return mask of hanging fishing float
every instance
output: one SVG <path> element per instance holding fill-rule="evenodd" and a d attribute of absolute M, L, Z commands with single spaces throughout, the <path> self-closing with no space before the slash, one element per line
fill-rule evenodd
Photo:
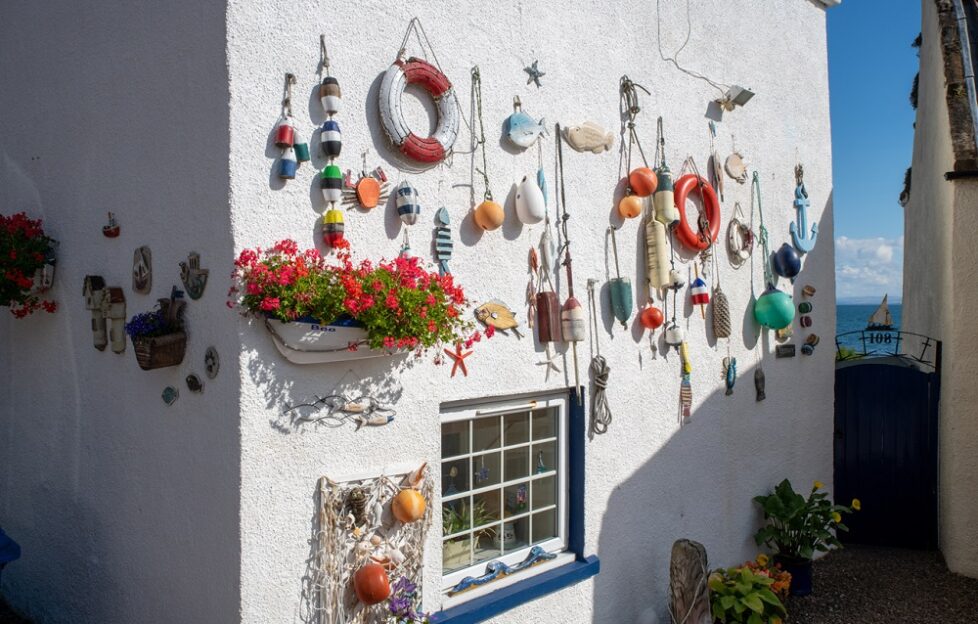
<path fill-rule="evenodd" d="M 657 121 L 656 173 L 657 179 L 657 185 L 653 198 L 655 210 L 655 218 L 668 228 L 679 222 L 679 213 L 676 207 L 673 182 L 670 170 L 666 162 L 664 133 L 663 132 L 663 119 L 660 115 Z"/>
<path fill-rule="evenodd" d="M 754 305 L 754 317 L 759 324 L 770 329 L 778 330 L 790 325 L 794 317 L 794 306 L 790 296 L 776 288 L 776 279 L 772 273 L 771 266 L 771 256 L 768 246 L 768 233 L 764 223 L 760 192 L 760 179 L 759 172 L 755 171 L 752 178 L 752 194 L 756 194 L 760 220 L 759 236 L 763 251 L 764 263 L 763 267 L 766 290 L 756 301 Z"/>
<path fill-rule="evenodd" d="M 410 226 L 417 223 L 421 210 L 421 206 L 419 200 L 417 191 L 408 181 L 403 181 L 395 188 L 395 203 L 398 215 L 400 219 L 405 226 Z M 410 249 L 408 227 L 404 227 L 404 239 L 402 244 L 401 255 L 405 256 L 409 255 Z"/>
<path fill-rule="evenodd" d="M 655 330 L 659 328 L 664 322 L 664 314 L 659 308 L 655 307 L 651 299 L 647 306 L 639 315 L 639 322 L 645 329 L 649 331 L 649 340 L 654 360 L 657 355 L 657 348 L 655 338 Z"/>
<path fill-rule="evenodd" d="M 616 277 L 609 280 L 609 289 L 611 297 L 612 308 L 614 315 L 619 321 L 623 328 L 627 328 L 627 321 L 631 314 L 633 305 L 632 286 L 629 278 L 621 278 L 615 233 L 616 228 L 609 226 L 608 231 L 610 235 L 611 239 L 616 272 Z"/>
<path fill-rule="evenodd" d="M 294 147 L 296 136 L 296 129 L 292 114 L 292 87 L 296 81 L 295 75 L 287 73 L 285 77 L 284 95 L 281 114 L 276 126 L 274 134 L 274 144 L 282 151 L 277 166 L 277 174 L 280 179 L 287 180 L 294 179 L 298 168 L 298 162 Z"/>
<path fill-rule="evenodd" d="M 320 34 L 320 70 L 323 76 L 319 89 L 320 102 L 327 117 L 320 129 L 320 141 L 322 154 L 329 161 L 320 173 L 320 189 L 328 208 L 322 218 L 322 234 L 324 243 L 331 247 L 340 247 L 345 239 L 345 226 L 343 212 L 338 209 L 338 204 L 343 201 L 346 188 L 346 181 L 339 166 L 335 164 L 335 159 L 340 155 L 342 147 L 342 136 L 339 125 L 332 117 L 341 110 L 341 92 L 338 81 L 330 75 L 330 62 L 325 43 L 325 35 Z"/>
<path fill-rule="evenodd" d="M 480 135 L 473 146 L 473 153 L 476 145 L 481 148 L 482 162 L 482 169 L 475 170 L 483 176 L 484 190 L 484 200 L 475 208 L 473 217 L 476 224 L 485 231 L 490 231 L 498 229 L 504 221 L 504 211 L 501 205 L 494 201 L 492 196 L 488 174 L 482 106 L 481 79 L 480 71 L 478 66 L 474 66 L 471 71 L 471 83 L 472 99 L 475 104 L 479 123 Z"/>
<path fill-rule="evenodd" d="M 584 311 L 579 301 L 574 297 L 572 266 L 567 223 L 569 219 L 566 206 L 565 180 L 562 151 L 561 125 L 557 122 L 555 138 L 556 142 L 560 191 L 561 226 L 562 228 L 564 257 L 563 264 L 566 269 L 568 292 L 568 296 L 561 310 L 561 329 L 563 341 L 571 344 L 573 352 L 575 375 L 575 386 L 577 390 L 579 403 L 581 398 L 577 352 L 577 343 L 585 339 L 585 328 Z"/>
<path fill-rule="evenodd" d="M 591 397 L 591 409 L 588 434 L 589 440 L 593 440 L 594 436 L 606 433 L 612 421 L 612 415 L 606 394 L 610 370 L 606 360 L 600 353 L 600 339 L 598 327 L 598 317 L 594 287 L 598 280 L 589 279 L 587 283 L 589 305 L 591 317 L 589 324 L 589 331 L 592 331 L 592 339 L 595 349 L 595 353 L 590 365 L 590 371 L 592 375 L 594 387 Z"/>
<path fill-rule="evenodd" d="M 694 265 L 696 275 L 694 280 L 690 286 L 690 290 L 691 300 L 694 305 L 698 305 L 701 311 L 701 317 L 705 320 L 705 308 L 710 300 L 708 287 L 705 281 L 700 277 L 698 268 Z"/>
<path fill-rule="evenodd" d="M 655 172 L 649 167 L 635 128 L 635 121 L 640 110 L 637 90 L 640 89 L 649 95 L 648 90 L 623 75 L 620 80 L 620 98 L 629 134 L 629 139 L 626 158 L 627 182 L 624 197 L 619 201 L 618 208 L 619 214 L 624 218 L 635 218 L 642 214 L 646 198 L 651 197 L 656 190 L 658 182 Z M 631 162 L 633 145 L 637 147 L 644 166 L 632 170 Z"/>

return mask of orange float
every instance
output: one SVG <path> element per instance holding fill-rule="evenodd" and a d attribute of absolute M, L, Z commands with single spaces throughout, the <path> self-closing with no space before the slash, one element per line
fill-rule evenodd
<path fill-rule="evenodd" d="M 383 566 L 373 561 L 362 566 L 354 575 L 353 581 L 354 589 L 358 599 L 365 605 L 371 605 L 379 603 L 388 598 L 391 592 L 389 576 Z"/>
<path fill-rule="evenodd" d="M 477 225 L 483 230 L 490 231 L 498 229 L 502 224 L 504 220 L 504 211 L 501 205 L 489 199 L 487 199 L 476 207 L 474 215 L 474 219 Z"/>
<path fill-rule="evenodd" d="M 633 193 L 641 197 L 647 197 L 652 195 L 655 191 L 657 187 L 657 177 L 654 171 L 647 167 L 641 167 L 633 170 L 629 173 L 628 179 L 628 183 Z"/>
<path fill-rule="evenodd" d="M 423 495 L 417 490 L 413 488 L 408 488 L 400 491 L 393 499 L 391 505 L 391 510 L 394 516 L 401 522 L 406 524 L 417 521 L 423 517 L 426 509 L 426 502 Z"/>
<path fill-rule="evenodd" d="M 642 326 L 646 329 L 653 331 L 662 325 L 664 321 L 664 316 L 662 311 L 654 306 L 650 305 L 640 313 L 639 319 Z"/>
<path fill-rule="evenodd" d="M 679 213 L 680 221 L 675 227 L 675 235 L 683 245 L 690 249 L 702 251 L 708 248 L 717 240 L 721 221 L 719 200 L 714 190 L 707 180 L 694 174 L 685 174 L 675 182 L 674 191 L 674 201 Z M 694 188 L 698 189 L 709 225 L 708 238 L 696 228 L 696 233 L 691 227 L 685 209 L 687 197 Z"/>
<path fill-rule="evenodd" d="M 637 195 L 625 195 L 620 201 L 618 205 L 618 213 L 624 218 L 634 218 L 639 216 L 642 214 L 643 206 L 642 198 Z"/>

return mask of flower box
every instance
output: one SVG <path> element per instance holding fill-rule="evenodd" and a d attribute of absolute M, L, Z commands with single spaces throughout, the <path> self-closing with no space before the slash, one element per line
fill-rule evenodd
<path fill-rule="evenodd" d="M 265 318 L 265 324 L 278 351 L 289 361 L 298 364 L 324 363 L 394 355 L 396 351 L 370 349 L 367 345 L 367 331 L 358 323 L 350 318 L 339 319 L 327 324 L 307 317 L 291 322 L 286 322 L 273 318 Z"/>
<path fill-rule="evenodd" d="M 179 365 L 183 360 L 186 348 L 187 335 L 183 330 L 165 335 L 152 337 L 140 336 L 134 336 L 132 340 L 137 361 L 141 369 L 150 370 Z"/>

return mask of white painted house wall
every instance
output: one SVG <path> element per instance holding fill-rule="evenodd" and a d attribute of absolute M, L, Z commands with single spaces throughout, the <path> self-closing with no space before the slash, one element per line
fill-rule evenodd
<path fill-rule="evenodd" d="M 469 68 L 481 66 L 491 190 L 506 206 L 507 224 L 481 236 L 470 220 L 468 156 L 408 179 L 419 189 L 424 212 L 411 233 L 414 253 L 427 255 L 434 211 L 445 204 L 459 228 L 451 268 L 471 299 L 502 298 L 523 313 L 527 252 L 542 230 L 517 225 L 510 186 L 537 168 L 536 149 L 514 155 L 500 145 L 499 132 L 517 94 L 529 114 L 568 124 L 591 120 L 618 131 L 618 78 L 624 73 L 649 88 L 638 128 L 649 156 L 654 148 L 655 116 L 664 115 L 669 161 L 676 171 L 688 153 L 705 169 L 709 143 L 705 110 L 717 92 L 659 59 L 653 3 L 449 2 L 396 6 L 376 0 L 346 4 L 230 1 L 226 11 L 191 3 L 155 8 L 112 3 L 92 13 L 62 2 L 65 20 L 50 19 L 51 7 L 5 6 L 0 20 L 2 197 L 29 197 L 24 207 L 44 218 L 62 246 L 56 294 L 63 307 L 55 317 L 0 322 L 0 523 L 25 546 L 24 558 L 4 571 L 4 594 L 17 606 L 49 622 L 299 622 L 317 479 L 439 457 L 439 405 L 449 401 L 562 387 L 574 383 L 561 375 L 546 383 L 534 342 L 498 336 L 477 346 L 468 377 L 450 379 L 448 367 L 386 359 L 300 368 L 281 359 L 263 328 L 222 308 L 233 253 L 288 237 L 312 246 L 322 205 L 312 166 L 282 188 L 273 175 L 275 148 L 269 144 L 286 71 L 298 75 L 296 118 L 315 149 L 321 115 L 316 94 L 319 33 L 326 33 L 333 72 L 344 88 L 342 168 L 359 168 L 361 150 L 399 179 L 377 119 L 378 78 L 394 58 L 410 17 L 419 16 L 464 105 L 469 99 Z M 819 2 L 693 1 L 692 34 L 680 62 L 715 79 L 749 86 L 759 95 L 720 124 L 719 151 L 725 156 L 735 143 L 762 174 L 765 216 L 773 250 L 789 237 L 796 161 L 803 161 L 820 239 L 795 287 L 815 285 L 815 329 L 824 339 L 814 356 L 775 361 L 771 340 L 763 341 L 768 400 L 755 403 L 750 329 L 750 271 L 721 263 L 721 280 L 732 306 L 735 334 L 729 348 L 741 365 L 735 395 L 724 397 L 720 362 L 727 354 L 688 302 L 683 308 L 693 360 L 693 424 L 678 428 L 679 359 L 675 353 L 655 361 L 634 322 L 627 331 L 612 323 L 607 300 L 602 300 L 601 349 L 611 367 L 612 430 L 587 446 L 586 551 L 602 558 L 598 577 L 498 617 L 499 622 L 664 621 L 670 544 L 681 536 L 703 541 L 715 566 L 751 558 L 759 513 L 749 499 L 787 476 L 803 488 L 816 477 L 831 484 L 834 302 L 831 158 L 824 12 Z M 121 357 L 92 350 L 80 292 L 85 273 L 100 273 L 126 288 L 130 315 L 153 301 L 128 290 L 130 253 L 144 242 L 154 247 L 156 297 L 176 279 L 176 262 L 195 249 L 213 271 L 207 295 L 190 306 L 190 345 L 184 366 L 150 373 L 139 371 L 130 352 Z M 619 173 L 618 153 L 580 154 L 564 148 L 577 293 L 584 300 L 586 278 L 606 279 L 613 268 L 604 239 Z M 397 420 L 384 428 L 290 428 L 282 406 L 327 391 L 375 393 L 397 404 Z M 358 257 L 393 257 L 401 247 L 400 221 L 389 204 L 368 213 L 347 212 L 347 235 Z M 225 369 L 200 397 L 188 394 L 181 382 L 212 341 L 221 349 Z M 627 222 L 618 238 L 623 270 L 638 285 L 644 281 L 637 220 Z M 425 574 L 425 607 L 439 609 L 440 524 L 431 531 Z M 670 54 L 685 38 L 685 6 L 664 2 L 662 46 Z M 749 188 L 727 180 L 724 224 L 738 201 L 749 211 Z M 105 210 L 119 213 L 124 237 L 110 242 L 99 235 Z M 546 73 L 541 90 L 527 85 L 523 67 L 536 58 Z M 183 389 L 179 403 L 167 409 L 157 397 L 172 382 Z M 553 138 L 545 144 L 544 159 L 553 197 Z M 425 111 L 408 97 L 408 115 L 421 128 Z M 590 346 L 582 343 L 580 364 L 586 370 Z"/>

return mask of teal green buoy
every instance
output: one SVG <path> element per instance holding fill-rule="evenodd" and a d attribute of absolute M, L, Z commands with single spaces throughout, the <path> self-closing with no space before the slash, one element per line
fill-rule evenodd
<path fill-rule="evenodd" d="M 633 306 L 633 298 L 631 282 L 628 278 L 621 278 L 620 272 L 615 234 L 616 227 L 610 226 L 609 230 L 611 237 L 617 277 L 609 280 L 609 287 L 611 298 L 613 314 L 618 320 L 624 328 L 627 328 L 627 322 L 630 317 Z"/>

